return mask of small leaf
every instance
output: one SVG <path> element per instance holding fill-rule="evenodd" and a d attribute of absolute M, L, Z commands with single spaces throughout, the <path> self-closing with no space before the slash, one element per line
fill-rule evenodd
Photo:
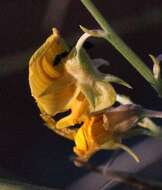
<path fill-rule="evenodd" d="M 104 31 L 100 29 L 94 29 L 90 30 L 80 25 L 80 27 L 83 31 L 91 36 L 99 38 L 105 38 L 106 34 L 105 31 Z"/>
<path fill-rule="evenodd" d="M 116 83 L 124 86 L 128 88 L 132 89 L 131 85 L 130 85 L 122 79 L 113 75 L 109 74 L 108 74 L 104 77 L 103 81 L 105 82 Z"/>
<path fill-rule="evenodd" d="M 128 104 L 133 104 L 133 103 L 129 97 L 124 95 L 118 94 L 117 95 L 116 99 L 117 101 L 118 102 L 123 105 Z"/>
<path fill-rule="evenodd" d="M 151 136 L 160 137 L 162 137 L 162 132 L 159 126 L 156 125 L 152 120 L 148 118 L 144 118 L 141 122 L 138 123 L 138 125 L 144 128 L 149 130 L 151 132 L 147 133 Z"/>
<path fill-rule="evenodd" d="M 101 66 L 109 66 L 110 64 L 108 61 L 102 58 L 97 58 L 93 59 L 93 66 L 97 68 L 97 69 Z"/>
<path fill-rule="evenodd" d="M 130 148 L 123 144 L 113 141 L 110 141 L 105 143 L 100 147 L 103 149 L 110 149 L 108 150 L 112 149 L 116 149 L 120 148 L 124 150 L 135 159 L 136 162 L 140 162 L 139 158 L 138 157 Z"/>
<path fill-rule="evenodd" d="M 131 156 L 135 159 L 135 161 L 139 163 L 140 161 L 140 159 L 138 157 L 130 148 L 123 144 L 118 143 L 116 146 L 124 150 Z"/>

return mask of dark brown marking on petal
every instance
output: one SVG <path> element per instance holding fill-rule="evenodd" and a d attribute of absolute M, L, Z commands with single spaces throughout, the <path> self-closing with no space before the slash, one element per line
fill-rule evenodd
<path fill-rule="evenodd" d="M 57 55 L 54 60 L 53 63 L 54 66 L 58 65 L 61 61 L 62 59 L 66 57 L 69 53 L 70 52 L 66 51 L 62 53 Z"/>
<path fill-rule="evenodd" d="M 67 110 L 68 111 L 58 113 L 54 116 L 53 117 L 53 118 L 56 122 L 65 117 L 71 114 L 71 109 Z"/>

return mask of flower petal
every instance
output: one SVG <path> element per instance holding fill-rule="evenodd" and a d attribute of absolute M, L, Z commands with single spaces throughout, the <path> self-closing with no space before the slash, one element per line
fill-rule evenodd
<path fill-rule="evenodd" d="M 57 30 L 55 28 L 52 35 L 46 40 L 46 41 L 34 54 L 30 60 L 29 67 L 29 82 L 31 90 L 32 95 L 36 100 L 44 111 L 48 114 L 50 115 L 54 115 L 59 112 L 65 109 L 66 104 L 68 104 L 76 90 L 76 87 L 74 83 L 74 78 L 66 72 L 65 67 L 64 69 L 64 64 L 62 63 L 56 66 L 53 66 L 53 61 L 56 57 L 58 55 L 67 50 L 67 49 Z"/>

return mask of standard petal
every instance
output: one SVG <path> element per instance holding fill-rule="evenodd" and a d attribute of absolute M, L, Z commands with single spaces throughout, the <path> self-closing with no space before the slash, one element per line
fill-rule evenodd
<path fill-rule="evenodd" d="M 76 88 L 74 82 L 74 78 L 67 73 L 64 67 L 64 63 L 61 63 L 56 66 L 53 66 L 53 62 L 57 55 L 61 54 L 62 53 L 67 50 L 67 49 L 57 30 L 55 28 L 52 35 L 46 40 L 46 41 L 34 54 L 30 60 L 29 67 L 29 82 L 31 90 L 32 95 L 36 100 L 44 111 L 49 115 L 53 115 L 65 109 L 66 104 L 68 104 L 74 93 Z"/>

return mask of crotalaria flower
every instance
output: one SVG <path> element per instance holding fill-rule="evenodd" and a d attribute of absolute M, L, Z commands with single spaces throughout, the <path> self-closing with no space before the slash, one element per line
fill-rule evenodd
<path fill-rule="evenodd" d="M 58 65 L 53 64 L 58 55 L 62 54 L 63 52 L 67 51 L 67 47 L 61 38 L 58 31 L 55 29 L 53 29 L 53 33 L 46 41 L 34 54 L 30 60 L 29 67 L 29 82 L 31 90 L 32 95 L 35 99 L 41 111 L 41 115 L 46 122 L 49 121 L 49 117 L 55 116 L 57 113 L 64 112 L 70 109 L 71 113 L 67 116 L 57 122 L 53 121 L 53 127 L 50 121 L 48 126 L 53 129 L 57 128 L 63 131 L 68 127 L 82 122 L 87 114 L 94 111 L 98 111 L 104 109 L 113 105 L 116 99 L 116 93 L 114 89 L 111 84 L 99 75 L 95 71 L 92 65 L 92 61 L 88 55 L 82 48 L 82 46 L 85 40 L 83 35 L 79 40 L 76 45 L 69 54 L 69 55 L 62 59 Z"/>
<path fill-rule="evenodd" d="M 53 29 L 53 33 L 46 41 L 34 54 L 30 60 L 29 67 L 29 82 L 32 96 L 33 96 L 40 110 L 42 119 L 44 120 L 47 126 L 55 132 L 74 141 L 75 144 L 74 151 L 80 160 L 86 161 L 96 152 L 101 149 L 114 149 L 121 148 L 127 151 L 138 161 L 138 157 L 126 146 L 122 144 L 122 139 L 132 131 L 132 130 L 137 124 L 144 128 L 148 129 L 147 125 L 151 126 L 150 129 L 157 128 L 148 120 L 142 120 L 145 116 L 152 117 L 152 116 L 161 117 L 161 113 L 149 111 L 133 104 L 120 106 L 116 108 L 112 108 L 117 99 L 116 93 L 110 82 L 115 82 L 130 87 L 130 86 L 121 79 L 113 75 L 100 73 L 97 69 L 99 65 L 106 62 L 101 59 L 92 60 L 82 47 L 86 39 L 92 36 L 100 37 L 105 34 L 99 30 L 86 31 L 80 38 L 73 49 L 69 53 L 69 51 L 62 38 L 61 38 L 57 29 Z M 58 61 L 58 58 L 68 51 L 68 54 Z M 57 117 L 61 112 L 64 117 Z"/>
<path fill-rule="evenodd" d="M 100 113 L 96 113 L 88 117 L 78 131 L 75 136 L 74 140 L 76 145 L 74 148 L 74 152 L 78 155 L 78 159 L 84 162 L 88 160 L 94 153 L 100 150 L 105 149 L 109 150 L 112 149 L 118 149 L 120 148 L 126 151 L 139 163 L 139 159 L 133 151 L 122 143 L 122 139 L 132 135 L 146 134 L 149 135 L 149 131 L 152 136 L 157 136 L 162 134 L 160 129 L 149 119 L 146 117 L 153 117 L 162 118 L 162 112 L 159 112 L 145 109 L 138 105 L 132 104 L 125 104 L 127 105 L 122 105 L 115 108 L 110 108 Z M 137 128 L 138 125 L 141 128 Z"/>

